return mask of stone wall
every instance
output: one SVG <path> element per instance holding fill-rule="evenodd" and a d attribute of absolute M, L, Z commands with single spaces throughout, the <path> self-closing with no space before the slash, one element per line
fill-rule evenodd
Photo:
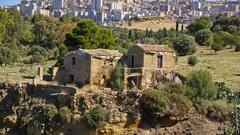
<path fill-rule="evenodd" d="M 157 68 L 157 58 L 159 55 L 163 56 L 163 69 L 174 69 L 175 67 L 175 61 L 176 57 L 174 53 L 166 52 L 160 52 L 158 53 L 153 54 L 147 53 L 144 55 L 144 68 Z"/>
<path fill-rule="evenodd" d="M 97 85 L 104 85 L 106 82 L 110 77 L 110 76 L 112 69 L 114 69 L 117 63 L 117 60 L 112 61 L 112 60 L 98 58 L 92 57 L 91 62 L 91 71 L 90 84 Z"/>
<path fill-rule="evenodd" d="M 133 68 L 136 68 L 143 67 L 144 65 L 143 61 L 144 59 L 144 51 L 140 48 L 137 46 L 136 46 L 132 47 L 132 48 L 128 50 L 128 55 L 127 53 L 128 57 L 128 61 L 126 62 L 128 66 L 128 67 L 132 68 L 131 65 L 132 67 L 132 56 L 134 56 L 134 64 Z"/>
<path fill-rule="evenodd" d="M 91 56 L 85 53 L 79 54 L 73 53 L 66 56 L 65 55 L 64 62 L 64 75 L 63 77 L 65 82 L 69 82 L 70 80 L 70 75 L 73 75 L 74 77 L 74 81 L 81 84 L 89 83 L 90 76 L 91 72 Z M 72 60 L 73 56 L 75 59 L 75 65 L 73 65 Z"/>

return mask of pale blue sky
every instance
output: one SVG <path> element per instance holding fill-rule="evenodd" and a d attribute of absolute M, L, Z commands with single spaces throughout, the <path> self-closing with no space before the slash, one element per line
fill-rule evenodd
<path fill-rule="evenodd" d="M 21 0 L 0 0 L 0 5 L 12 5 L 19 4 Z"/>

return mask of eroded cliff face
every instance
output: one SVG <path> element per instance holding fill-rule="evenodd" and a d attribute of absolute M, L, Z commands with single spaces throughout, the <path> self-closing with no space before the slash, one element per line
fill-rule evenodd
<path fill-rule="evenodd" d="M 39 85 L 35 86 L 27 84 L 17 83 L 19 84 L 0 84 L 0 134 L 16 134 L 41 135 L 44 131 L 45 125 L 38 125 L 36 119 L 41 116 L 41 114 L 45 105 L 50 103 L 55 105 L 58 109 L 66 105 L 71 110 L 71 119 L 70 123 L 62 125 L 58 125 L 51 134 L 63 134 L 86 135 L 100 134 L 101 135 L 128 135 L 137 134 L 141 135 L 166 134 L 211 134 L 222 133 L 223 129 L 221 123 L 209 121 L 208 119 L 201 115 L 196 113 L 195 110 L 187 110 L 183 116 L 173 112 L 179 112 L 172 109 L 171 115 L 166 116 L 160 124 L 154 127 L 149 123 L 143 121 L 139 104 L 139 101 L 142 96 L 143 92 L 142 90 L 133 89 L 126 92 L 122 91 L 114 91 L 110 89 L 101 87 L 89 87 L 87 86 L 81 89 L 61 86 L 55 86 Z M 89 127 L 87 125 L 83 119 L 83 113 L 96 105 L 100 105 L 108 112 L 106 125 L 102 128 L 97 130 Z"/>

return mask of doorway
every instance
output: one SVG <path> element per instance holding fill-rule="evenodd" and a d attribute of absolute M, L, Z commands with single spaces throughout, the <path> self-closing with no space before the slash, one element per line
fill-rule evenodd
<path fill-rule="evenodd" d="M 163 68 L 163 57 L 164 56 L 161 55 L 157 56 L 157 68 Z"/>

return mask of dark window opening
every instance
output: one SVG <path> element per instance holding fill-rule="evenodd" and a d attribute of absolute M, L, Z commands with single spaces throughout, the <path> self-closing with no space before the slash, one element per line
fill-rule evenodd
<path fill-rule="evenodd" d="M 131 68 L 134 68 L 135 60 L 135 59 L 134 55 L 131 55 Z"/>
<path fill-rule="evenodd" d="M 158 56 L 157 59 L 157 68 L 162 68 L 163 66 L 163 56 L 161 55 L 162 56 Z"/>
<path fill-rule="evenodd" d="M 72 83 L 74 82 L 74 75 L 70 75 L 69 78 L 69 82 Z"/>
<path fill-rule="evenodd" d="M 75 65 L 76 63 L 76 58 L 74 57 L 72 57 L 72 65 Z"/>

